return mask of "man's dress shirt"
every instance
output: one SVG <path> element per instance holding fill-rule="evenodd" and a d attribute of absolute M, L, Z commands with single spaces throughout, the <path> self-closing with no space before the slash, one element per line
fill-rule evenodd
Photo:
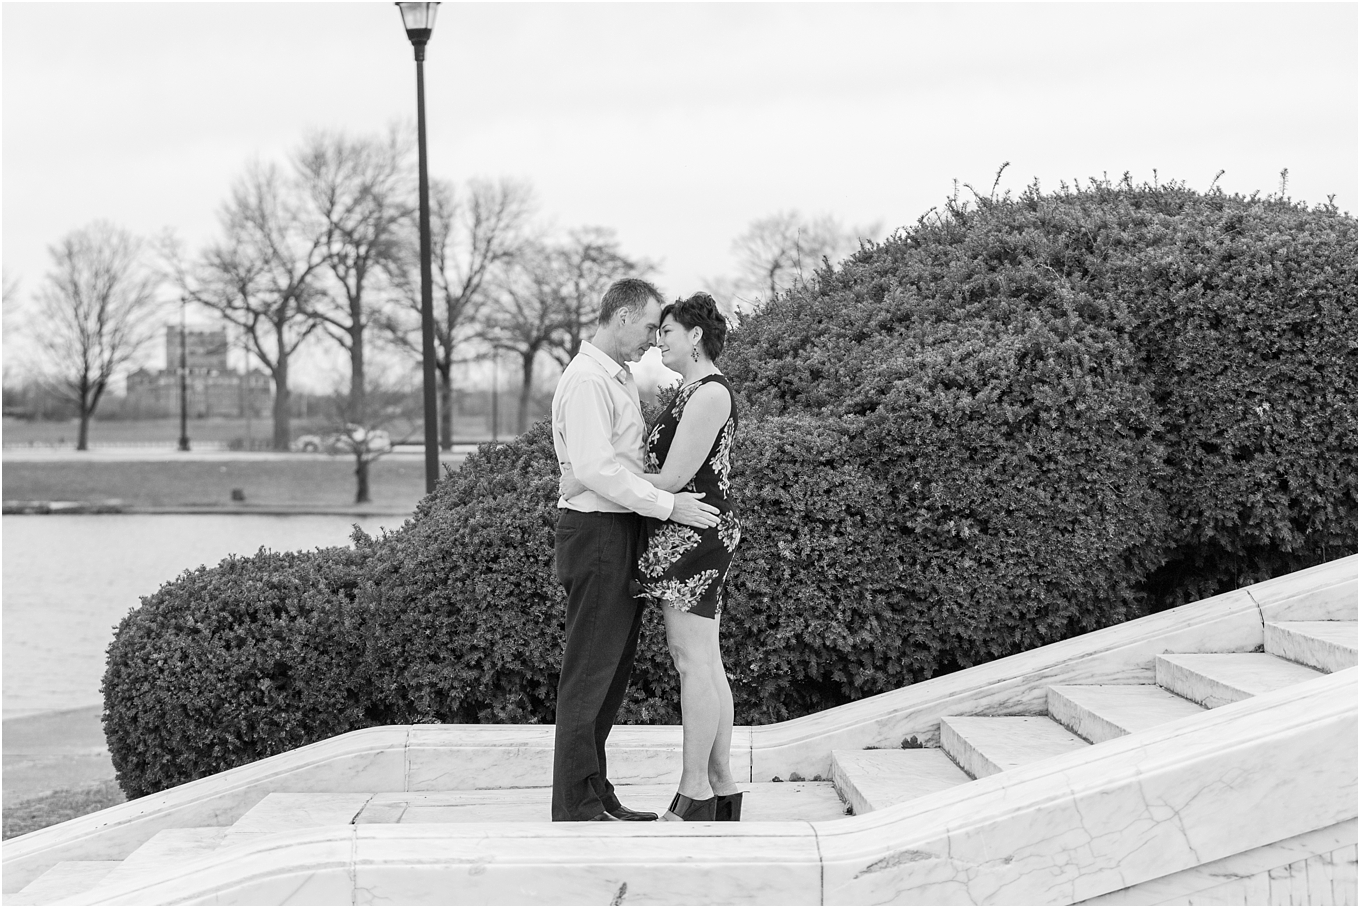
<path fill-rule="evenodd" d="M 581 512 L 632 512 L 662 520 L 669 519 L 674 506 L 674 494 L 657 488 L 641 477 L 645 450 L 645 427 L 636 386 L 630 371 L 589 342 L 585 342 L 564 372 L 553 398 L 551 413 L 554 445 L 559 463 L 569 463 L 575 475 L 588 489 L 569 499 L 559 498 L 558 507 Z"/>

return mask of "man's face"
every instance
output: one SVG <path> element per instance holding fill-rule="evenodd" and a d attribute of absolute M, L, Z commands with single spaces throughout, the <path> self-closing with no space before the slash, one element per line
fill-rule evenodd
<path fill-rule="evenodd" d="M 655 343 L 656 333 L 659 327 L 661 308 L 660 304 L 654 300 L 649 300 L 646 306 L 641 308 L 631 308 L 621 314 L 623 321 L 619 328 L 620 348 L 627 362 L 639 362 L 645 354 Z"/>

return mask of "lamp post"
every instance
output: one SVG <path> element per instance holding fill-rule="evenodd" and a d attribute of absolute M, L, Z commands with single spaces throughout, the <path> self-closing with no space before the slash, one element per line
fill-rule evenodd
<path fill-rule="evenodd" d="M 253 388 L 251 383 L 250 352 L 247 333 L 243 328 L 241 337 L 242 349 L 242 368 L 241 387 L 244 391 L 243 402 L 243 411 L 245 419 L 246 451 L 253 451 L 252 415 L 253 405 Z"/>
<path fill-rule="evenodd" d="M 398 2 L 407 36 L 413 46 L 416 66 L 418 124 L 419 214 L 421 275 L 421 311 L 426 492 L 432 492 L 438 480 L 439 462 L 431 262 L 431 251 L 423 76 L 425 46 L 431 36 L 439 2 Z"/>
<path fill-rule="evenodd" d="M 499 376 L 499 366 L 500 352 L 499 348 L 494 348 L 492 355 L 492 366 L 493 370 L 492 381 L 491 414 L 491 439 L 493 443 L 498 442 L 499 410 L 498 406 Z"/>
<path fill-rule="evenodd" d="M 181 323 L 179 360 L 180 386 L 180 436 L 178 442 L 178 451 L 187 452 L 191 449 L 187 431 L 187 337 L 186 314 L 187 299 L 181 296 Z"/>

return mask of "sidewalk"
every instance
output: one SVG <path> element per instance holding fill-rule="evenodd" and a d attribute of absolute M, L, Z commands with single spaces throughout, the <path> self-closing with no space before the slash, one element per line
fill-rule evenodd
<path fill-rule="evenodd" d="M 368 505 L 349 505 L 271 504 L 265 505 L 241 503 L 216 505 L 129 505 L 117 499 L 99 501 L 35 501 L 3 500 L 0 511 L 5 515 L 62 514 L 163 514 L 222 515 L 294 516 L 404 517 L 411 517 L 413 508 L 400 508 L 378 504 Z"/>
<path fill-rule="evenodd" d="M 77 451 L 69 445 L 64 447 L 5 445 L 0 450 L 0 460 L 19 462 L 132 462 L 195 461 L 214 462 L 237 461 L 290 461 L 295 462 L 316 461 L 323 462 L 335 460 L 346 456 L 321 453 L 282 452 L 265 451 L 193 450 L 184 453 L 167 445 L 93 447 L 87 451 Z M 456 466 L 477 450 L 477 444 L 455 444 L 450 452 L 440 452 L 440 463 Z M 424 451 L 418 447 L 403 445 L 382 456 L 379 460 L 390 458 L 402 461 L 423 461 Z"/>
<path fill-rule="evenodd" d="M 17 804 L 54 790 L 81 787 L 113 779 L 115 774 L 106 745 L 101 720 L 102 706 L 92 706 L 69 710 L 44 713 L 4 720 L 0 725 L 0 735 L 3 739 L 3 808 L 7 810 Z"/>

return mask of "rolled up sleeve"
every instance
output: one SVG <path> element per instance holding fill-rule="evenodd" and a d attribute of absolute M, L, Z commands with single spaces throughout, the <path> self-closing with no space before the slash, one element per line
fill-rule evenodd
<path fill-rule="evenodd" d="M 603 383 L 612 379 L 582 374 L 562 400 L 561 436 L 574 474 L 588 489 L 635 513 L 663 520 L 670 518 L 674 505 L 674 493 L 659 489 L 629 470 L 619 459 L 613 443 L 610 415 L 612 407 L 609 390 Z"/>

